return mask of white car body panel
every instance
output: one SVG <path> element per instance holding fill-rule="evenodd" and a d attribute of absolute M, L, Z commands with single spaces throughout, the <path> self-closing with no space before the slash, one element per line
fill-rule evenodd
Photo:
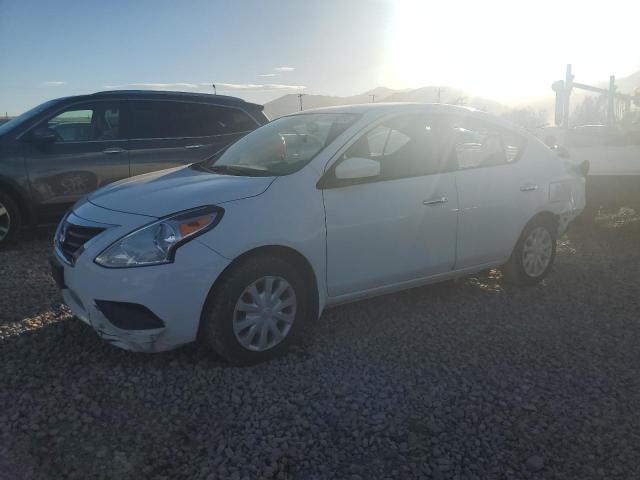
<path fill-rule="evenodd" d="M 141 351 L 161 351 L 195 340 L 207 295 L 223 271 L 238 257 L 257 248 L 275 246 L 291 249 L 304 257 L 314 272 L 317 285 L 319 312 L 326 306 L 450 278 L 504 263 L 508 258 L 524 226 L 537 213 L 548 212 L 558 216 L 560 232 L 584 207 L 584 179 L 534 137 L 521 132 L 529 140 L 524 155 L 514 164 L 367 183 L 336 188 L 318 189 L 318 182 L 359 134 L 386 116 L 419 111 L 461 113 L 459 108 L 439 105 L 377 105 L 321 109 L 333 112 L 359 113 L 363 116 L 299 171 L 281 177 L 243 177 L 211 174 L 186 167 L 136 177 L 100 190 L 74 207 L 72 216 L 105 225 L 106 231 L 89 241 L 74 265 L 64 265 L 64 299 L 75 314 L 94 327 L 104 338 L 121 347 Z M 212 229 L 178 248 L 174 263 L 134 268 L 104 268 L 93 260 L 120 237 L 163 216 L 208 204 L 215 204 L 225 209 L 222 220 Z M 161 331 L 124 331 L 110 324 L 95 305 L 96 299 L 143 304 L 166 323 Z M 498 119 L 466 109 L 464 113 L 500 123 Z M 444 196 L 446 203 L 428 203 Z M 538 188 L 521 191 L 522 185 Z"/>

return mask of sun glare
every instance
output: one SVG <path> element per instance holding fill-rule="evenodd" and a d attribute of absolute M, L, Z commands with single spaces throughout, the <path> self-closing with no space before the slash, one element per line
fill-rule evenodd
<path fill-rule="evenodd" d="M 386 44 L 384 80 L 389 87 L 406 88 L 436 85 L 443 85 L 462 88 L 474 94 L 502 100 L 514 100 L 529 95 L 549 94 L 551 82 L 562 77 L 566 63 L 573 63 L 584 81 L 606 80 L 611 73 L 622 77 L 640 67 L 640 57 L 632 39 L 640 13 L 640 6 L 634 2 L 619 2 L 619 8 L 598 9 L 586 8 L 585 3 L 540 1 L 512 2 L 489 0 L 483 2 L 467 1 L 434 3 L 417 0 L 394 1 L 394 12 Z"/>

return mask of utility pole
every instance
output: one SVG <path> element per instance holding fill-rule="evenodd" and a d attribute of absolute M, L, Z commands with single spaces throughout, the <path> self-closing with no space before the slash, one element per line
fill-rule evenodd
<path fill-rule="evenodd" d="M 374 94 L 369 94 L 369 97 L 371 97 L 371 103 L 375 103 L 375 99 L 376 95 Z"/>
<path fill-rule="evenodd" d="M 216 85 L 214 84 L 212 84 L 212 87 L 214 91 L 214 95 L 217 95 Z"/>
<path fill-rule="evenodd" d="M 441 89 L 439 86 L 437 89 L 437 102 L 438 104 L 441 103 Z"/>
<path fill-rule="evenodd" d="M 304 110 L 303 109 L 302 101 L 302 97 L 306 95 L 307 94 L 303 94 L 301 93 L 297 95 L 299 99 L 300 105 L 300 111 Z"/>

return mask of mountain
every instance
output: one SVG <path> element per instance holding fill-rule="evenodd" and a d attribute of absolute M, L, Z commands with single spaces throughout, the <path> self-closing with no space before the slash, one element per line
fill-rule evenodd
<path fill-rule="evenodd" d="M 361 94 L 345 97 L 305 94 L 302 98 L 302 105 L 304 110 L 321 107 L 368 103 L 375 99 L 375 103 L 386 102 L 402 102 L 437 103 L 439 94 L 441 103 L 459 103 L 487 111 L 496 114 L 500 114 L 508 110 L 507 106 L 493 100 L 470 96 L 461 90 L 448 87 L 441 87 L 433 86 L 414 89 L 396 90 L 383 87 L 379 87 Z M 295 112 L 300 110 L 300 100 L 297 94 L 288 94 L 265 104 L 265 113 L 272 119 Z"/>
<path fill-rule="evenodd" d="M 624 78 L 616 79 L 617 91 L 621 93 L 633 94 L 636 89 L 640 88 L 640 70 Z"/>

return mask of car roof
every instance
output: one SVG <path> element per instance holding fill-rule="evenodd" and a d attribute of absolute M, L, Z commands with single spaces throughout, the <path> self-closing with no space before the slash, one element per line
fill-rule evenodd
<path fill-rule="evenodd" d="M 107 90 L 85 95 L 66 97 L 59 99 L 64 101 L 75 100 L 107 99 L 111 98 L 116 99 L 180 100 L 185 101 L 195 101 L 211 104 L 250 107 L 262 110 L 263 106 L 255 103 L 247 102 L 243 99 L 237 97 L 204 93 L 152 90 Z"/>
<path fill-rule="evenodd" d="M 415 111 L 445 113 L 456 115 L 472 116 L 480 119 L 484 119 L 509 129 L 518 131 L 522 134 L 529 134 L 520 127 L 497 116 L 471 107 L 437 103 L 408 103 L 403 102 L 391 103 L 381 103 L 374 103 L 328 107 L 316 108 L 297 112 L 293 115 L 298 115 L 308 113 L 350 113 L 363 115 L 371 119 L 384 116 L 390 114 Z"/>
<path fill-rule="evenodd" d="M 445 104 L 400 102 L 388 103 L 381 102 L 379 103 L 373 103 L 335 106 L 331 107 L 324 107 L 306 110 L 296 113 L 320 113 L 324 112 L 331 113 L 349 113 L 366 114 L 374 112 L 382 114 L 414 110 L 418 108 L 426 110 L 454 112 L 478 112 L 480 111 L 470 107 Z"/>

